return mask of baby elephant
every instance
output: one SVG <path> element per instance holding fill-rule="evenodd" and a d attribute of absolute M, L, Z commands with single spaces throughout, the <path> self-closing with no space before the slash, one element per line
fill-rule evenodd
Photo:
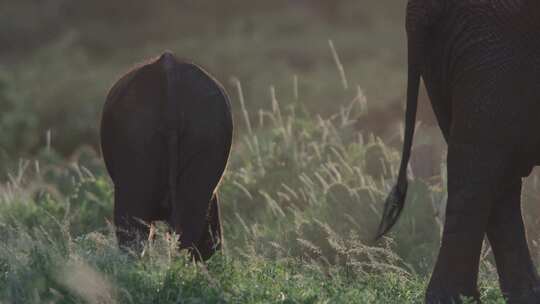
<path fill-rule="evenodd" d="M 149 232 L 148 222 L 165 220 L 179 236 L 180 248 L 187 249 L 196 260 L 206 260 L 221 247 L 221 227 L 218 201 L 216 189 L 221 179 L 228 160 L 232 140 L 233 126 L 229 99 L 223 87 L 211 76 L 197 65 L 178 60 L 172 53 L 166 52 L 160 56 L 133 69 L 118 80 L 108 94 L 103 111 L 101 125 L 101 147 L 107 169 L 114 183 L 114 219 L 118 241 L 121 247 L 138 245 L 141 237 L 146 238 Z"/>

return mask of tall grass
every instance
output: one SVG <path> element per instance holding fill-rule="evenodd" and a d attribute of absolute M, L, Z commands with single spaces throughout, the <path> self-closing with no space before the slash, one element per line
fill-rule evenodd
<path fill-rule="evenodd" d="M 206 265 L 192 264 L 184 254 L 177 251 L 178 244 L 166 234 L 164 225 L 158 225 L 155 240 L 146 242 L 143 256 L 121 252 L 117 248 L 110 220 L 112 212 L 112 188 L 101 161 L 91 148 L 81 148 L 68 163 L 55 155 L 54 148 L 42 150 L 33 161 L 21 161 L 0 189 L 0 301 L 23 303 L 178 303 L 222 303 L 227 302 L 258 303 L 279 302 L 422 303 L 424 285 L 438 247 L 441 219 L 434 216 L 444 198 L 444 189 L 418 180 L 411 182 L 408 207 L 394 233 L 379 244 L 371 241 L 380 216 L 382 202 L 393 180 L 399 157 L 397 152 L 387 147 L 382 140 L 354 129 L 353 119 L 367 106 L 361 89 L 340 105 L 336 114 L 326 118 L 310 113 L 299 98 L 284 101 L 272 85 L 268 91 L 269 110 L 250 111 L 246 106 L 240 82 L 236 81 L 241 117 L 248 130 L 237 135 L 228 171 L 220 189 L 225 233 L 225 250 Z M 495 284 L 495 271 L 487 257 L 482 266 L 483 297 L 493 304 L 501 300 Z"/>
<path fill-rule="evenodd" d="M 243 101 L 241 110 L 249 131 L 238 139 L 239 157 L 233 157 L 230 170 L 221 190 L 225 211 L 226 231 L 234 240 L 227 243 L 228 250 L 241 252 L 248 248 L 253 252 L 269 256 L 294 256 L 329 264 L 352 264 L 365 266 L 364 261 L 377 257 L 390 261 L 390 265 L 401 264 L 405 270 L 425 272 L 431 264 L 439 239 L 439 229 L 433 216 L 434 211 L 428 201 L 437 205 L 444 195 L 441 190 L 431 187 L 419 180 L 411 185 L 411 207 L 405 215 L 395 241 L 383 245 L 386 249 L 391 248 L 405 259 L 398 259 L 388 251 L 370 247 L 380 215 L 381 202 L 389 189 L 399 156 L 396 152 L 386 147 L 382 141 L 354 129 L 354 119 L 365 107 L 365 99 L 361 90 L 340 108 L 337 114 L 327 118 L 308 113 L 300 102 L 294 101 L 279 102 L 275 89 L 271 87 L 269 91 L 269 101 L 272 105 L 269 111 L 260 110 L 256 118 L 257 123 L 253 123 Z M 410 243 L 421 243 L 412 250 Z M 381 262 L 380 267 L 385 269 L 386 263 Z M 283 109 L 282 104 L 288 105 Z"/>

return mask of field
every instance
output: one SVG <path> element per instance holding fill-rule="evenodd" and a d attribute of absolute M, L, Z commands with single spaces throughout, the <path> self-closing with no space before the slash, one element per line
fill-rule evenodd
<path fill-rule="evenodd" d="M 337 8 L 326 7 L 318 2 L 293 1 L 255 6 L 246 1 L 236 0 L 227 5 L 212 5 L 207 1 L 158 1 L 156 7 L 147 7 L 141 0 L 125 11 L 126 1 L 110 4 L 103 0 L 74 7 L 67 1 L 58 0 L 46 5 L 27 1 L 0 5 L 0 42 L 10 47 L 0 50 L 0 303 L 422 303 L 423 293 L 438 250 L 445 197 L 444 166 L 441 161 L 441 175 L 432 180 L 414 179 L 410 186 L 408 204 L 400 222 L 387 239 L 373 242 L 384 199 L 393 183 L 400 157 L 399 150 L 367 129 L 359 129 L 355 120 L 375 109 L 383 109 L 402 96 L 405 85 L 405 40 L 402 28 L 404 3 L 394 6 L 363 1 L 336 1 Z M 120 73 L 144 58 L 168 48 L 207 67 L 222 81 L 232 98 L 236 128 L 230 163 L 219 191 L 225 232 L 224 252 L 212 258 L 207 265 L 195 264 L 175 249 L 177 245 L 161 223 L 156 226 L 156 239 L 146 242 L 142 256 L 118 251 L 112 227 L 112 187 L 99 153 L 97 131 L 101 107 L 107 90 Z M 486 242 L 481 265 L 481 290 L 484 303 L 503 303 L 490 250 Z M 534 207 L 540 192 L 535 175 L 526 181 L 524 198 L 531 246 L 538 261 L 538 207 Z M 16 18 L 30 13 L 26 23 Z"/>
<path fill-rule="evenodd" d="M 444 195 L 442 190 L 417 180 L 411 186 L 409 206 L 394 235 L 376 244 L 371 241 L 380 213 L 381 203 L 392 181 L 378 180 L 366 173 L 366 157 L 371 150 L 384 151 L 380 158 L 389 169 L 396 166 L 397 153 L 386 148 L 382 142 L 363 138 L 351 125 L 346 107 L 332 119 L 324 119 L 291 107 L 284 110 L 275 99 L 273 111 L 262 112 L 263 125 L 239 137 L 226 177 L 220 189 L 225 232 L 225 252 L 213 258 L 208 265 L 195 265 L 177 251 L 174 239 L 166 236 L 164 225 L 157 225 L 157 239 L 147 243 L 142 257 L 121 252 L 117 249 L 110 221 L 112 210 L 112 190 L 101 161 L 91 149 L 81 149 L 69 164 L 46 148 L 32 161 L 20 161 L 18 170 L 9 175 L 1 190 L 0 203 L 0 225 L 2 244 L 0 251 L 0 296 L 8 303 L 77 303 L 81 302 L 98 303 L 266 303 L 271 302 L 300 303 L 422 303 L 423 290 L 439 239 L 439 226 L 432 212 Z M 488 304 L 499 298 L 493 266 L 486 257 L 482 268 L 483 294 Z M 351 102 L 351 110 L 360 104 L 361 96 Z"/>

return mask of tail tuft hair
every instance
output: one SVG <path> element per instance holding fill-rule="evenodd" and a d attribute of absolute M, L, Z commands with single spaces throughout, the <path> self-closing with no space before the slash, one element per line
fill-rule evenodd
<path fill-rule="evenodd" d="M 406 197 L 407 189 L 407 181 L 395 185 L 392 190 L 386 199 L 382 217 L 375 240 L 379 240 L 383 236 L 395 225 L 404 207 Z"/>

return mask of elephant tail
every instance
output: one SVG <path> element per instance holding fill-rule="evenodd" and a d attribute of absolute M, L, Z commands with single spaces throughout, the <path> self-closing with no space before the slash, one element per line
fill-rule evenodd
<path fill-rule="evenodd" d="M 166 95 L 165 118 L 165 124 L 167 131 L 167 143 L 168 159 L 169 175 L 168 179 L 170 202 L 176 202 L 177 194 L 178 176 L 180 148 L 180 142 L 179 142 L 183 119 L 179 104 L 181 100 L 181 70 L 175 56 L 169 51 L 165 51 L 161 56 L 159 60 L 165 73 L 166 79 Z"/>
<path fill-rule="evenodd" d="M 408 163 L 410 158 L 414 135 L 421 73 L 421 67 L 420 62 L 423 58 L 421 57 L 423 42 L 413 33 L 409 32 L 409 40 L 408 47 L 409 51 L 407 99 L 406 107 L 405 120 L 404 140 L 402 154 L 397 183 L 393 188 L 386 199 L 381 221 L 379 225 L 377 234 L 375 239 L 377 240 L 389 232 L 391 228 L 395 225 L 404 207 L 408 185 L 407 176 Z"/>

